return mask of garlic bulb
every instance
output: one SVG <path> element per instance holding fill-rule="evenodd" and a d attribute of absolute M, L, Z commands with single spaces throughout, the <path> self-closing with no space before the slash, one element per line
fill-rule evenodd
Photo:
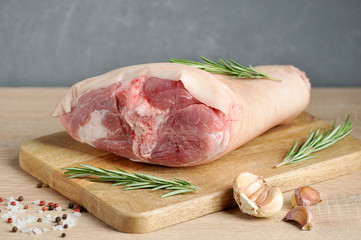
<path fill-rule="evenodd" d="M 252 174 L 248 172 L 243 172 L 236 177 L 233 183 L 233 194 L 236 201 L 241 211 L 247 214 L 257 217 L 267 217 L 271 216 L 276 213 L 282 208 L 283 202 L 283 197 L 282 193 L 279 188 L 266 183 L 264 179 L 259 176 Z"/>
<path fill-rule="evenodd" d="M 309 206 L 317 203 L 322 201 L 321 197 L 319 192 L 313 188 L 308 186 L 299 186 L 295 191 L 292 196 L 291 201 L 293 207 L 300 206 Z"/>
<path fill-rule="evenodd" d="M 314 225 L 314 216 L 312 211 L 307 207 L 301 206 L 297 206 L 289 211 L 283 219 L 285 221 L 289 221 L 291 220 L 297 222 L 302 226 L 302 230 L 311 230 Z"/>

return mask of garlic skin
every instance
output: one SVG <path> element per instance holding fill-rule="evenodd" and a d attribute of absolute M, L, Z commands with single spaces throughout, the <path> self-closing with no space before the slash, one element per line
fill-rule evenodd
<path fill-rule="evenodd" d="M 302 230 L 310 230 L 313 228 L 314 224 L 314 217 L 313 213 L 308 207 L 302 206 L 298 206 L 290 210 L 282 220 L 287 221 L 294 221 L 298 223 L 302 226 Z"/>
<path fill-rule="evenodd" d="M 299 206 L 303 206 L 307 207 L 322 201 L 321 197 L 319 192 L 313 188 L 308 186 L 299 186 L 295 191 L 292 196 L 291 201 L 293 207 Z"/>
<path fill-rule="evenodd" d="M 283 197 L 282 193 L 278 187 L 269 184 L 261 177 L 248 172 L 243 172 L 237 176 L 234 180 L 233 185 L 233 194 L 236 201 L 241 211 L 252 216 L 259 217 L 268 217 L 273 215 L 281 209 L 283 205 Z"/>

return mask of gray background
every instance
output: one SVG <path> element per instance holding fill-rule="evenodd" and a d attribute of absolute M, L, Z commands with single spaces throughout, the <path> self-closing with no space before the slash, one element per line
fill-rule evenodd
<path fill-rule="evenodd" d="M 69 86 L 76 82 L 123 66 L 151 62 L 166 61 L 170 58 L 183 58 L 197 61 L 199 54 L 211 59 L 222 58 L 232 58 L 245 65 L 272 64 L 293 64 L 307 72 L 313 86 L 361 86 L 361 1 L 309 0 L 300 1 L 274 0 L 233 1 L 227 0 L 110 0 L 103 1 L 95 0 L 61 0 L 0 0 L 0 86 Z"/>

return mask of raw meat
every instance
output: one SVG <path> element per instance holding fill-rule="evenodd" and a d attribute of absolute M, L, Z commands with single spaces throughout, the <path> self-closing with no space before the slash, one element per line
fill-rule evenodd
<path fill-rule="evenodd" d="M 198 165 L 212 161 L 231 151 L 276 125 L 290 122 L 307 107 L 310 96 L 310 84 L 304 72 L 292 66 L 260 66 L 256 69 L 282 81 L 278 82 L 262 79 L 241 80 L 223 75 L 213 74 L 188 66 L 172 63 L 154 63 L 127 67 L 115 70 L 97 77 L 91 78 L 73 85 L 54 110 L 53 116 L 58 116 L 68 133 L 76 140 L 87 143 L 95 147 L 134 160 L 154 164 L 178 167 Z"/>

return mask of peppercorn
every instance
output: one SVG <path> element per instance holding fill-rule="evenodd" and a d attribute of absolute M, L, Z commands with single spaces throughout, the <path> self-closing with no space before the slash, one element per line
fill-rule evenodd
<path fill-rule="evenodd" d="M 12 218 L 8 218 L 8 221 L 7 219 L 8 223 L 12 223 L 13 221 L 13 219 Z"/>
<path fill-rule="evenodd" d="M 17 200 L 19 201 L 23 201 L 24 200 L 23 196 L 19 196 Z"/>
<path fill-rule="evenodd" d="M 15 226 L 12 228 L 12 232 L 17 232 L 18 230 L 19 229 Z"/>
<path fill-rule="evenodd" d="M 63 214 L 62 219 L 65 219 L 63 220 L 67 219 L 67 214 Z"/>
<path fill-rule="evenodd" d="M 80 213 L 81 212 L 83 212 L 85 210 L 83 206 L 79 206 Z"/>
<path fill-rule="evenodd" d="M 61 217 L 57 216 L 55 219 L 55 222 L 60 222 L 61 221 Z"/>
<path fill-rule="evenodd" d="M 29 205 L 25 205 L 24 208 L 24 209 L 28 209 L 29 207 Z"/>
<path fill-rule="evenodd" d="M 38 218 L 37 221 L 38 222 L 42 223 L 40 222 L 42 222 L 42 218 Z"/>
<path fill-rule="evenodd" d="M 42 211 L 46 211 L 48 209 L 46 207 L 42 207 Z"/>
<path fill-rule="evenodd" d="M 47 208 L 50 210 L 54 210 L 54 205 L 51 205 Z"/>
<path fill-rule="evenodd" d="M 68 205 L 69 208 L 72 209 L 74 208 L 74 203 L 70 202 Z"/>
<path fill-rule="evenodd" d="M 64 229 L 68 228 L 68 224 L 64 224 L 63 228 L 66 228 Z"/>
<path fill-rule="evenodd" d="M 76 208 L 75 210 L 74 208 L 74 212 L 80 212 L 80 210 Z"/>
<path fill-rule="evenodd" d="M 16 206 L 16 202 L 14 201 L 12 201 L 11 204 L 12 206 Z"/>
<path fill-rule="evenodd" d="M 45 204 L 45 201 L 40 201 L 39 205 L 42 206 L 46 205 Z"/>
<path fill-rule="evenodd" d="M 48 205 L 48 206 L 53 205 L 53 202 L 49 202 Z"/>
<path fill-rule="evenodd" d="M 62 233 L 61 237 L 64 237 L 62 238 L 66 237 L 66 234 L 65 233 Z"/>
<path fill-rule="evenodd" d="M 54 208 L 56 208 L 60 206 L 58 205 L 60 204 L 56 203 L 54 204 Z"/>
<path fill-rule="evenodd" d="M 42 182 L 38 183 L 36 187 L 38 188 L 42 188 L 42 183 L 40 183 Z"/>
<path fill-rule="evenodd" d="M 2 197 L 0 197 L 0 202 L 3 202 L 4 200 L 4 198 Z"/>

